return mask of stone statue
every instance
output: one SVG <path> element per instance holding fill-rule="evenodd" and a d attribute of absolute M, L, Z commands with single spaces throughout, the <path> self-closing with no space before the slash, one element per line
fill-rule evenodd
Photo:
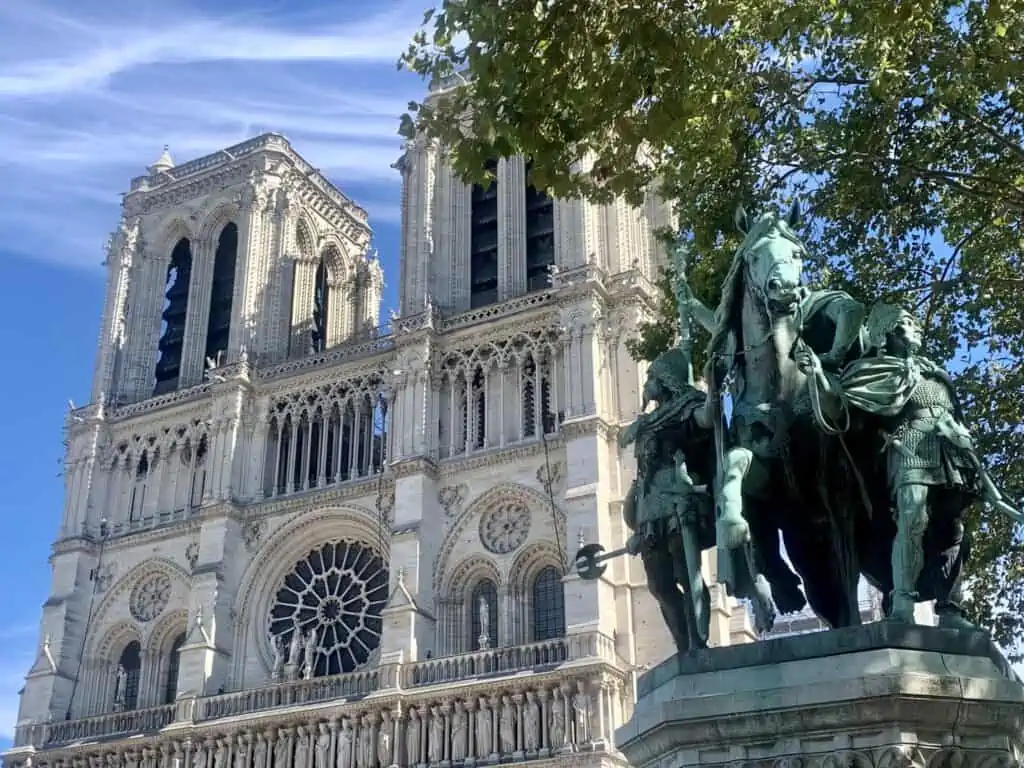
<path fill-rule="evenodd" d="M 451 732 L 451 758 L 452 762 L 464 760 L 468 754 L 468 732 L 469 716 L 462 702 L 456 700 L 452 717 Z"/>
<path fill-rule="evenodd" d="M 382 714 L 382 722 L 379 729 L 377 744 L 377 756 L 379 768 L 389 768 L 393 762 L 393 726 L 390 713 L 385 710 Z"/>
<path fill-rule="evenodd" d="M 228 755 L 229 751 L 229 744 L 227 740 L 223 739 L 219 739 L 217 742 L 217 748 L 214 757 L 214 768 L 227 768 Z"/>
<path fill-rule="evenodd" d="M 516 751 L 516 714 L 510 696 L 504 695 L 501 700 L 501 706 L 499 724 L 499 733 L 501 741 L 501 753 L 506 754 L 510 754 Z"/>
<path fill-rule="evenodd" d="M 314 627 L 308 631 L 304 638 L 304 654 L 302 675 L 304 679 L 308 680 L 312 679 L 315 671 L 315 666 L 317 650 L 317 639 L 316 628 Z"/>
<path fill-rule="evenodd" d="M 115 685 L 114 702 L 116 711 L 121 711 L 126 707 L 127 703 L 126 699 L 127 691 L 128 673 L 123 665 L 118 664 L 115 674 Z"/>
<path fill-rule="evenodd" d="M 206 768 L 208 759 L 207 754 L 207 747 L 205 742 L 201 740 L 197 741 L 195 750 L 192 756 L 192 760 L 191 762 L 192 768 Z M 285 765 L 283 762 L 281 765 Z"/>
<path fill-rule="evenodd" d="M 318 733 L 315 745 L 315 768 L 330 768 L 330 758 L 331 734 L 327 724 L 322 721 L 318 727 Z"/>
<path fill-rule="evenodd" d="M 480 628 L 479 645 L 479 650 L 484 650 L 488 649 L 490 640 L 490 614 L 488 601 L 482 593 L 478 598 L 477 608 Z"/>
<path fill-rule="evenodd" d="M 525 743 L 524 748 L 527 753 L 534 753 L 538 751 L 540 747 L 540 736 L 541 714 L 540 705 L 533 690 L 526 693 L 526 704 L 524 718 L 524 739 Z"/>
<path fill-rule="evenodd" d="M 362 716 L 358 738 L 357 761 L 357 768 L 372 768 L 375 752 L 375 747 L 373 735 L 373 722 L 369 714 Z"/>
<path fill-rule="evenodd" d="M 294 768 L 309 768 L 309 734 L 306 726 L 298 726 L 296 730 L 294 754 Z"/>
<path fill-rule="evenodd" d="M 421 740 L 421 721 L 416 707 L 410 707 L 409 712 L 409 719 L 406 728 L 406 750 L 407 764 L 408 768 L 413 768 L 421 762 L 420 752 Z"/>
<path fill-rule="evenodd" d="M 278 730 L 277 737 L 274 747 L 274 755 L 273 768 L 290 768 L 291 748 L 291 741 L 289 733 L 286 729 L 282 728 Z"/>
<path fill-rule="evenodd" d="M 235 748 L 233 758 L 234 768 L 248 768 L 249 762 L 249 754 L 250 746 L 249 742 L 250 736 L 247 734 L 240 734 L 236 737 Z"/>
<path fill-rule="evenodd" d="M 444 719 L 439 706 L 435 705 L 431 707 L 431 714 L 428 744 L 429 758 L 429 762 L 434 765 L 439 764 L 444 758 Z"/>
<path fill-rule="evenodd" d="M 575 742 L 578 746 L 592 741 L 591 726 L 591 715 L 590 711 L 591 703 L 590 697 L 586 690 L 584 681 L 577 681 L 577 691 L 573 697 L 572 704 L 574 712 L 574 720 Z"/>
<path fill-rule="evenodd" d="M 342 719 L 340 732 L 338 738 L 336 761 L 336 768 L 352 768 L 354 739 L 353 728 L 351 719 L 346 717 Z"/>
<path fill-rule="evenodd" d="M 287 663 L 297 668 L 300 661 L 300 657 L 302 640 L 302 633 L 297 621 L 293 626 L 292 635 L 290 641 Z"/>
<path fill-rule="evenodd" d="M 491 713 L 488 707 L 488 703 L 486 697 L 480 697 L 478 702 L 479 707 L 476 713 L 476 721 L 475 726 L 476 755 L 477 759 L 483 759 L 488 757 L 492 752 L 492 724 Z"/>
<path fill-rule="evenodd" d="M 257 733 L 256 741 L 253 747 L 252 762 L 253 768 L 268 768 L 267 764 L 268 750 L 268 743 L 262 731 Z"/>
<path fill-rule="evenodd" d="M 553 691 L 553 698 L 550 709 L 549 720 L 549 729 L 550 749 L 555 750 L 562 749 L 566 743 L 566 737 L 565 700 L 562 695 L 561 689 L 557 687 Z"/>
<path fill-rule="evenodd" d="M 280 682 L 283 676 L 286 650 L 283 636 L 277 635 L 273 637 L 273 660 L 271 677 L 273 681 Z"/>
<path fill-rule="evenodd" d="M 895 507 L 896 530 L 877 530 L 881 524 L 890 529 L 888 517 L 874 525 L 878 535 L 870 537 L 873 550 L 860 552 L 866 575 L 879 589 L 889 589 L 885 612 L 896 620 L 913 623 L 915 602 L 934 599 L 941 627 L 970 628 L 959 603 L 962 571 L 969 549 L 964 537 L 963 514 L 970 504 L 981 499 L 1019 523 L 1022 515 L 1005 500 L 988 475 L 977 454 L 950 377 L 937 365 L 920 354 L 922 332 L 914 315 L 899 306 L 880 302 L 873 307 L 866 323 L 868 353 L 832 376 L 812 350 L 802 349 L 797 354 L 798 364 L 813 376 L 815 395 L 823 406 L 815 413 L 827 430 L 829 418 L 862 433 L 846 436 L 861 467 L 874 455 L 884 453 L 886 465 L 884 484 L 867 492 L 881 508 Z M 890 552 L 877 556 L 877 541 L 892 541 Z"/>

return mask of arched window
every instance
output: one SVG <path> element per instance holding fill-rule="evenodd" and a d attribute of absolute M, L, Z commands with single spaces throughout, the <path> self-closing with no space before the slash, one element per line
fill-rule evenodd
<path fill-rule="evenodd" d="M 327 346 L 327 330 L 329 303 L 329 297 L 328 270 L 325 262 L 321 259 L 316 270 L 313 301 L 313 327 L 311 333 L 311 346 L 314 354 L 323 352 Z"/>
<path fill-rule="evenodd" d="M 528 183 L 525 192 L 526 204 L 526 267 L 527 291 L 534 291 L 549 287 L 551 283 L 550 268 L 555 262 L 554 245 L 554 229 L 553 202 L 545 191 L 536 189 L 532 184 Z M 526 165 L 526 174 L 528 179 L 533 165 L 529 161 Z"/>
<path fill-rule="evenodd" d="M 498 608 L 497 589 L 493 581 L 484 578 L 473 588 L 470 606 L 471 617 L 470 626 L 469 649 L 475 651 L 481 647 L 480 638 L 484 633 L 484 624 L 481 620 L 482 606 L 486 607 L 486 632 L 489 648 L 498 648 Z"/>
<path fill-rule="evenodd" d="M 181 633 L 175 639 L 171 646 L 168 660 L 168 664 L 164 690 L 164 704 L 171 704 L 175 702 L 180 668 L 180 661 L 181 649 L 185 643 L 186 637 L 186 633 Z"/>
<path fill-rule="evenodd" d="M 136 709 L 138 705 L 138 698 L 139 680 L 141 668 L 141 647 L 139 641 L 132 641 L 123 649 L 118 661 L 118 666 L 115 672 L 115 695 L 114 699 L 115 707 L 121 711 L 128 711 Z"/>
<path fill-rule="evenodd" d="M 214 258 L 214 263 L 205 351 L 205 357 L 218 365 L 222 364 L 229 343 L 238 241 L 238 229 L 234 223 L 228 223 L 221 232 Z"/>
<path fill-rule="evenodd" d="M 532 592 L 533 620 L 533 641 L 537 642 L 565 636 L 565 621 L 564 594 L 562 582 L 562 575 L 558 569 L 552 566 L 542 569 L 534 580 Z"/>
<path fill-rule="evenodd" d="M 176 390 L 179 382 L 192 264 L 192 257 L 189 239 L 182 238 L 175 246 L 172 252 L 165 283 L 165 297 L 160 340 L 158 345 L 159 355 L 155 370 L 155 380 L 154 395 Z"/>
<path fill-rule="evenodd" d="M 471 220 L 470 243 L 470 307 L 475 308 L 495 303 L 498 299 L 498 187 L 496 179 L 498 162 L 490 159 L 484 167 L 494 178 L 486 185 L 476 184 L 472 187 L 470 216 Z"/>

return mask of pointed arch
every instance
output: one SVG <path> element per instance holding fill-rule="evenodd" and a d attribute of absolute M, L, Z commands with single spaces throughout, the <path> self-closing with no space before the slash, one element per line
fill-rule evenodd
<path fill-rule="evenodd" d="M 181 237 L 173 247 L 165 279 L 163 311 L 161 317 L 162 326 L 158 346 L 159 355 L 155 368 L 154 396 L 178 389 L 181 370 L 193 260 L 191 241 L 186 237 Z"/>
<path fill-rule="evenodd" d="M 550 521 L 551 501 L 548 496 L 536 489 L 518 483 L 502 483 L 490 488 L 472 501 L 450 527 L 442 541 L 433 571 L 433 583 L 435 592 L 439 591 L 449 569 L 455 550 L 465 534 L 466 529 L 477 522 L 480 515 L 491 507 L 507 501 L 518 501 L 524 504 L 533 512 L 542 512 L 545 518 Z M 555 509 L 559 526 L 565 526 L 565 512 L 556 505 Z"/>
<path fill-rule="evenodd" d="M 207 360 L 212 360 L 218 365 L 223 364 L 229 346 L 239 239 L 238 225 L 230 221 L 222 227 L 218 236 L 214 258 L 205 348 L 204 355 Z"/>
<path fill-rule="evenodd" d="M 312 314 L 313 325 L 311 333 L 312 350 L 314 354 L 322 353 L 326 350 L 329 340 L 328 334 L 331 303 L 331 286 L 329 276 L 329 270 L 325 260 L 322 256 L 317 265 L 314 277 Z"/>

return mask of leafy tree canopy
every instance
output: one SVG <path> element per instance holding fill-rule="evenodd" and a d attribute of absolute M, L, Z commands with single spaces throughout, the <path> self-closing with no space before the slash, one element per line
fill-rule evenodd
<path fill-rule="evenodd" d="M 559 195 L 605 200 L 619 194 L 635 201 L 654 183 L 676 204 L 681 234 L 691 245 L 693 291 L 707 301 L 715 298 L 724 264 L 736 244 L 731 217 L 739 201 L 754 210 L 801 196 L 810 211 L 806 226 L 810 279 L 845 289 L 869 303 L 884 297 L 913 305 L 926 325 L 930 355 L 955 371 L 963 400 L 999 482 L 1018 499 L 1024 494 L 1024 300 L 1024 92 L 1024 0 L 937 2 L 802 0 L 442 0 L 400 63 L 439 86 L 423 103 L 411 103 L 401 130 L 433 136 L 448 146 L 456 169 L 467 179 L 480 177 L 486 159 L 522 153 L 532 158 L 533 182 Z M 1024 633 L 1024 543 L 1008 521 L 978 512 L 968 610 L 1007 648 Z M 673 341 L 675 306 L 667 279 L 662 282 L 660 315 L 643 327 L 633 353 L 649 360 Z"/>

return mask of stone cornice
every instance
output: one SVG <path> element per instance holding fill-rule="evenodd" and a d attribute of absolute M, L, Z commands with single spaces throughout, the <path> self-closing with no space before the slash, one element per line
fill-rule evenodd
<path fill-rule="evenodd" d="M 247 172 L 258 168 L 254 162 L 269 155 L 284 159 L 293 171 L 289 179 L 306 203 L 358 244 L 368 243 L 370 230 L 367 211 L 357 205 L 300 156 L 281 134 L 266 133 L 236 145 L 174 167 L 155 176 L 141 176 L 132 180 L 130 190 L 125 199 L 126 215 L 135 215 L 159 208 L 172 206 L 184 200 L 200 196 L 201 190 L 213 182 L 217 185 L 243 180 Z"/>

